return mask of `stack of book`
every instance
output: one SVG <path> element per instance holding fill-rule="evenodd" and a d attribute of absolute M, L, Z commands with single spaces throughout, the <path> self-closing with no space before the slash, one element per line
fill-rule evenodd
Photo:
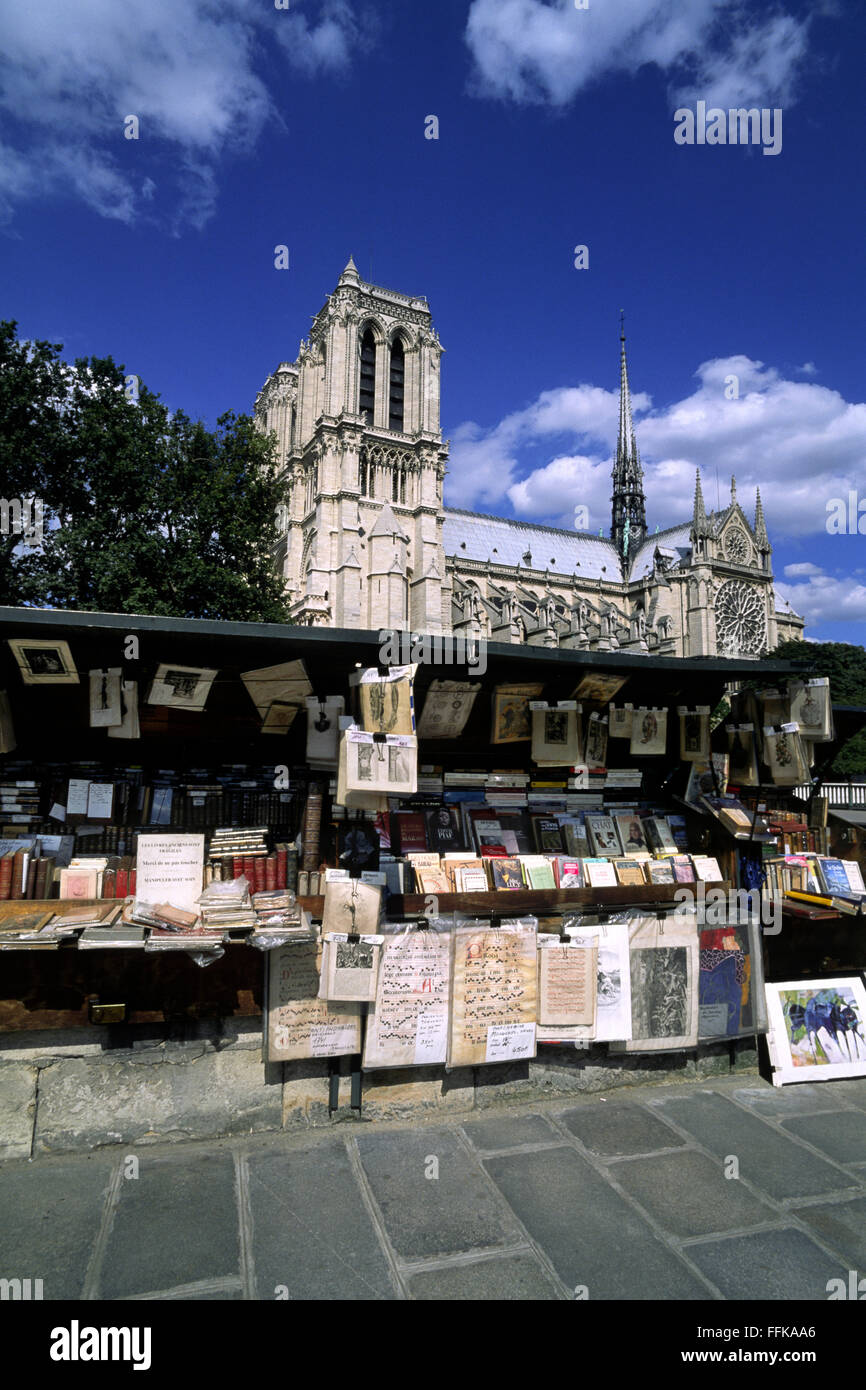
<path fill-rule="evenodd" d="M 40 820 L 40 792 L 39 785 L 35 780 L 18 779 L 0 782 L 0 821 L 11 827 L 29 826 L 31 822 Z"/>

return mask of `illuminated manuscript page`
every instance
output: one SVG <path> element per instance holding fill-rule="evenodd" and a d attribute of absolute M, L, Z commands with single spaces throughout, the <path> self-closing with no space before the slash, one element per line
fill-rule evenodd
<path fill-rule="evenodd" d="M 537 969 L 535 928 L 516 926 L 459 928 L 455 933 L 452 1011 L 448 1065 L 454 1067 L 534 1057 L 536 1052 Z"/>
<path fill-rule="evenodd" d="M 380 969 L 375 1005 L 368 1017 L 363 1067 L 371 1068 L 444 1063 L 446 1059 L 450 981 L 451 934 L 415 929 L 405 934 L 386 937 Z"/>

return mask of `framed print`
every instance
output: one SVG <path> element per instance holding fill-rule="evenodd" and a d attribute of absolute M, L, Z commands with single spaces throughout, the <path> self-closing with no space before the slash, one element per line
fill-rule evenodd
<path fill-rule="evenodd" d="M 10 648 L 18 664 L 24 684 L 79 684 L 79 677 L 66 641 L 50 640 L 8 639 Z"/>
<path fill-rule="evenodd" d="M 710 706 L 699 706 L 693 709 L 678 706 L 678 712 L 680 723 L 680 759 L 687 762 L 706 761 L 710 755 Z"/>
<path fill-rule="evenodd" d="M 866 988 L 860 975 L 765 984 L 769 1024 L 768 1041 L 775 1085 L 866 1075 Z"/>
<path fill-rule="evenodd" d="M 187 667 L 177 664 L 167 663 L 159 666 L 147 699 L 147 703 L 180 708 L 190 711 L 201 712 L 204 708 L 210 689 L 217 674 L 217 669 Z"/>
<path fill-rule="evenodd" d="M 122 683 L 122 673 L 120 668 L 90 669 L 89 676 L 90 727 L 119 727 L 123 721 L 123 713 L 121 689 Z"/>
<path fill-rule="evenodd" d="M 635 708 L 633 712 L 632 732 L 630 748 L 631 755 L 650 756 L 659 756 L 665 754 L 667 737 L 667 709 Z"/>

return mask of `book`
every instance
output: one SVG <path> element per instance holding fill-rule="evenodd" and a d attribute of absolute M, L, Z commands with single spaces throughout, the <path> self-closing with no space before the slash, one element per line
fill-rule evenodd
<path fill-rule="evenodd" d="M 671 857 L 675 881 L 679 883 L 696 882 L 696 874 L 690 856 L 686 854 L 674 854 Z"/>
<path fill-rule="evenodd" d="M 717 859 L 713 857 L 693 854 L 692 859 L 698 881 L 711 882 L 720 881 L 722 876 Z"/>
<path fill-rule="evenodd" d="M 488 883 L 482 861 L 478 860 L 471 864 L 460 864 L 455 870 L 455 891 L 466 893 L 473 892 L 484 892 L 488 890 Z M 502 862 L 497 860 L 491 862 Z"/>
<path fill-rule="evenodd" d="M 662 816 L 653 816 L 645 818 L 644 825 L 647 840 L 651 848 L 664 854 L 676 855 L 677 847 L 668 817 Z"/>
<path fill-rule="evenodd" d="M 637 814 L 615 814 L 613 818 L 621 842 L 624 854 L 628 856 L 643 858 L 651 858 L 651 852 L 643 822 Z"/>
<path fill-rule="evenodd" d="M 561 854 L 563 848 L 563 842 L 559 823 L 555 818 L 538 815 L 531 816 L 536 849 L 541 853 Z"/>
<path fill-rule="evenodd" d="M 598 858 L 589 858 L 583 860 L 583 868 L 590 887 L 615 887 L 618 883 L 616 872 L 614 865 L 610 860 Z"/>
<path fill-rule="evenodd" d="M 566 856 L 558 856 L 554 862 L 554 869 L 557 886 L 561 888 L 582 888 L 584 884 L 584 874 L 580 858 L 574 858 Z"/>
<path fill-rule="evenodd" d="M 556 883 L 551 860 L 541 855 L 528 855 L 522 857 L 521 863 L 526 879 L 527 884 L 530 889 L 537 890 L 556 889 Z"/>
<path fill-rule="evenodd" d="M 647 881 L 644 875 L 642 863 L 634 858 L 625 858 L 623 859 L 615 859 L 613 863 L 618 883 L 623 886 L 639 884 L 644 885 Z"/>
<path fill-rule="evenodd" d="M 826 857 L 819 857 L 817 861 L 818 870 L 822 886 L 827 894 L 831 896 L 835 894 L 848 895 L 852 889 L 842 860 Z"/>
<path fill-rule="evenodd" d="M 673 884 L 676 880 L 673 863 L 666 859 L 648 861 L 647 868 L 650 882 L 655 885 Z"/>
<path fill-rule="evenodd" d="M 525 888 L 521 861 L 518 857 L 492 857 L 490 864 L 490 869 L 493 888 L 497 890 L 515 890 Z"/>
<path fill-rule="evenodd" d="M 609 855 L 620 856 L 623 852 L 614 820 L 611 816 L 592 813 L 586 813 L 585 820 L 590 845 L 594 856 Z"/>

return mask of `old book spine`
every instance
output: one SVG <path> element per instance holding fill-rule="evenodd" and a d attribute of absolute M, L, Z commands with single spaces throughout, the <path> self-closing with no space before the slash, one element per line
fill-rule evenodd
<path fill-rule="evenodd" d="M 45 898 L 49 895 L 46 891 L 46 875 L 48 867 L 48 860 L 41 856 L 36 862 L 36 874 L 33 897 L 40 900 Z"/>
<path fill-rule="evenodd" d="M 320 857 L 320 832 L 323 800 L 321 789 L 317 784 L 312 784 L 307 795 L 303 828 L 303 855 L 302 866 L 305 871 L 311 872 L 317 869 Z"/>
<path fill-rule="evenodd" d="M 277 887 L 277 857 L 275 853 L 270 853 L 265 860 L 265 883 L 266 891 L 274 891 Z"/>
<path fill-rule="evenodd" d="M 287 888 L 287 846 L 282 844 L 277 847 L 275 855 L 275 887 L 279 889 Z"/>
<path fill-rule="evenodd" d="M 0 857 L 0 900 L 8 900 L 11 895 L 13 864 L 14 855 L 10 852 Z"/>
<path fill-rule="evenodd" d="M 286 851 L 286 863 L 285 882 L 281 886 L 294 893 L 298 892 L 299 853 L 296 846 L 290 844 Z"/>
<path fill-rule="evenodd" d="M 20 850 L 15 853 L 13 859 L 12 876 L 11 881 L 10 898 L 15 899 L 19 899 L 23 897 L 23 888 L 24 864 L 26 855 L 25 851 Z"/>

